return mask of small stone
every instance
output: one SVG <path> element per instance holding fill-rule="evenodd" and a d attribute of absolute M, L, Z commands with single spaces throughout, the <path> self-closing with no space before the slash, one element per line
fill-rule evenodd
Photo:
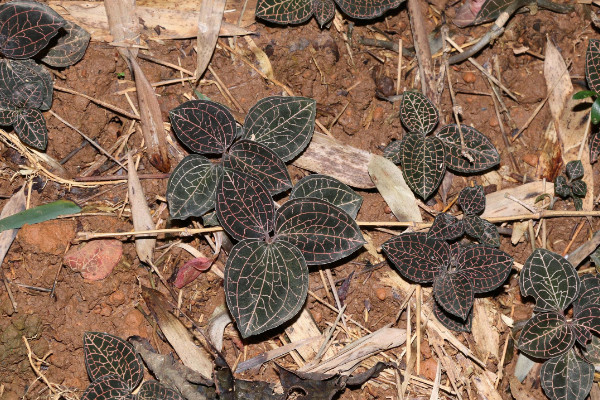
<path fill-rule="evenodd" d="M 146 332 L 146 328 L 147 324 L 145 318 L 141 312 L 134 308 L 129 311 L 125 316 L 123 325 L 125 328 L 123 332 L 123 336 L 126 337 L 135 335 L 144 337 L 147 333 Z"/>
<path fill-rule="evenodd" d="M 110 316 L 112 313 L 112 309 L 110 306 L 106 305 L 104 305 L 101 310 L 100 315 L 106 317 Z"/>
<path fill-rule="evenodd" d="M 125 301 L 125 294 L 120 290 L 116 290 L 116 291 L 112 293 L 109 297 L 109 303 L 114 306 L 118 306 L 123 304 Z"/>
<path fill-rule="evenodd" d="M 467 83 L 474 83 L 477 79 L 476 75 L 472 72 L 468 71 L 462 75 L 463 80 Z"/>
<path fill-rule="evenodd" d="M 383 113 L 384 115 L 383 109 L 381 106 L 377 106 L 374 110 L 373 115 L 373 120 L 376 121 L 381 120 L 383 117 Z"/>
<path fill-rule="evenodd" d="M 384 209 L 384 212 L 387 214 L 391 214 L 392 212 L 391 208 L 390 207 L 386 205 Z"/>
<path fill-rule="evenodd" d="M 321 322 L 322 318 L 322 313 L 318 311 L 313 311 L 312 314 L 314 320 L 317 324 Z"/>
<path fill-rule="evenodd" d="M 83 278 L 94 281 L 101 280 L 107 277 L 118 263 L 122 255 L 123 250 L 121 241 L 115 240 L 94 240 L 80 247 L 74 247 L 64 256 L 64 263 L 76 272 L 80 272 Z"/>
<path fill-rule="evenodd" d="M 499 123 L 499 122 L 496 116 L 492 116 L 489 121 L 489 125 L 492 127 L 498 127 Z"/>
<path fill-rule="evenodd" d="M 386 299 L 387 293 L 385 288 L 377 288 L 375 291 L 375 293 L 378 299 L 382 301 Z"/>
<path fill-rule="evenodd" d="M 522 156 L 522 160 L 529 165 L 533 167 L 537 167 L 539 156 L 535 154 L 529 153 Z"/>
<path fill-rule="evenodd" d="M 474 100 L 475 99 L 471 96 L 470 96 L 466 98 L 466 102 L 469 104 L 472 104 Z"/>

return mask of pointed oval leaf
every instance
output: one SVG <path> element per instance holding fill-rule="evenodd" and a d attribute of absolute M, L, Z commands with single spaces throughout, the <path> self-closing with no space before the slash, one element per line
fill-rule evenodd
<path fill-rule="evenodd" d="M 403 141 L 399 140 L 394 140 L 384 149 L 383 156 L 391 161 L 395 164 L 400 164 L 402 159 L 402 147 Z"/>
<path fill-rule="evenodd" d="M 596 365 L 600 364 L 600 337 L 596 335 L 592 335 L 592 339 L 587 345 L 582 353 L 586 360 L 591 363 Z"/>
<path fill-rule="evenodd" d="M 592 90 L 583 90 L 573 94 L 572 99 L 585 99 L 591 97 L 597 96 L 599 94 Z"/>
<path fill-rule="evenodd" d="M 118 375 L 106 375 L 100 377 L 92 382 L 86 389 L 80 399 L 81 400 L 133 400 L 134 398 L 128 385 Z"/>
<path fill-rule="evenodd" d="M 323 200 L 312 198 L 299 198 L 290 200 L 277 210 L 275 221 L 276 238 L 287 241 L 297 247 L 302 253 L 308 265 L 322 265 L 341 259 L 351 254 L 366 243 L 358 226 L 352 217 L 341 209 Z"/>
<path fill-rule="evenodd" d="M 460 133 L 456 124 L 451 124 L 443 127 L 435 135 L 446 145 L 448 169 L 454 171 L 464 173 L 475 173 L 487 170 L 499 164 L 500 162 L 500 156 L 497 150 L 488 138 L 476 129 L 466 125 L 461 125 L 465 147 L 473 159 L 473 163 L 461 154 L 461 146 Z"/>
<path fill-rule="evenodd" d="M 137 400 L 185 400 L 179 393 L 172 389 L 167 387 L 159 382 L 154 380 L 150 380 L 143 383 L 137 395 Z"/>
<path fill-rule="evenodd" d="M 15 120 L 18 113 L 18 111 L 11 109 L 5 108 L 1 108 L 5 106 L 1 105 L 0 106 L 0 126 L 11 126 L 13 125 Z"/>
<path fill-rule="evenodd" d="M 579 293 L 580 285 L 580 280 L 575 269 L 567 260 L 559 255 L 544 249 L 536 249 L 528 258 L 525 263 L 519 279 L 520 289 L 523 296 L 532 296 L 536 302 L 536 309 L 541 310 L 562 312 L 573 302 Z"/>
<path fill-rule="evenodd" d="M 275 96 L 265 98 L 256 103 L 249 111 L 245 119 L 243 138 L 256 141 L 266 146 L 272 150 L 284 161 L 289 161 L 301 153 L 311 140 L 314 128 L 316 113 L 316 101 L 312 99 L 303 97 L 284 97 Z"/>
<path fill-rule="evenodd" d="M 417 132 L 424 135 L 432 131 L 438 123 L 439 117 L 438 112 L 435 106 L 423 93 L 416 91 L 404 91 L 400 108 L 400 117 L 403 124 L 407 127 L 409 132 Z"/>
<path fill-rule="evenodd" d="M 56 43 L 52 43 L 43 51 L 41 61 L 53 67 L 62 68 L 73 65 L 79 61 L 84 55 L 92 36 L 84 29 L 78 25 L 66 20 L 62 30 L 55 39 Z"/>
<path fill-rule="evenodd" d="M 542 387 L 547 396 L 553 400 L 584 400 L 590 392 L 592 387 L 594 376 L 594 367 L 577 356 L 574 350 L 570 350 L 559 357 L 553 358 L 545 362 L 542 366 L 540 372 L 540 379 Z"/>
<path fill-rule="evenodd" d="M 102 332 L 85 332 L 83 340 L 85 365 L 91 382 L 103 376 L 112 374 L 117 376 L 125 382 L 127 388 L 131 391 L 137 387 L 143 378 L 143 366 L 141 358 L 135 351 L 132 345 L 121 338 Z"/>
<path fill-rule="evenodd" d="M 579 295 L 576 300 L 574 304 L 576 311 L 590 304 L 600 304 L 600 279 L 598 276 L 591 274 L 585 274 L 580 277 L 580 290 Z"/>
<path fill-rule="evenodd" d="M 508 5 L 513 2 L 510 0 L 486 0 L 481 7 L 474 20 L 470 25 L 477 25 L 486 22 L 495 20 L 500 14 Z"/>
<path fill-rule="evenodd" d="M 229 148 L 233 141 L 236 134 L 236 125 L 234 117 L 226 107 L 218 103 L 206 100 L 190 100 L 173 109 L 169 113 L 172 128 L 179 140 L 187 147 L 194 152 L 202 154 L 221 154 Z"/>
<path fill-rule="evenodd" d="M 518 348 L 530 356 L 538 358 L 550 358 L 558 356 L 566 352 L 573 347 L 575 341 L 575 337 L 564 316 L 552 311 L 534 315 L 530 320 L 528 320 L 521 333 L 518 343 Z"/>
<path fill-rule="evenodd" d="M 20 87 L 14 89 L 12 97 L 11 102 L 16 108 L 21 109 L 39 109 L 42 104 L 43 99 L 42 97 L 43 93 L 43 89 L 41 83 L 37 82 L 32 82 L 24 84 Z"/>
<path fill-rule="evenodd" d="M 326 175 L 316 174 L 311 174 L 298 181 L 290 193 L 290 199 L 311 197 L 324 200 L 340 208 L 348 213 L 352 218 L 356 217 L 364 199 L 348 186 L 334 178 Z"/>
<path fill-rule="evenodd" d="M 187 156 L 180 162 L 172 173 L 169 179 L 167 189 L 167 199 L 171 217 L 175 219 L 183 219 L 193 216 L 200 216 L 214 208 L 216 188 L 218 183 L 222 177 L 223 169 L 220 165 L 214 164 L 204 156 L 193 154 Z"/>
<path fill-rule="evenodd" d="M 270 191 L 272 195 L 280 193 L 292 187 L 291 180 L 285 163 L 271 150 L 267 147 L 256 142 L 248 140 L 239 140 L 231 146 L 228 152 L 223 155 L 223 167 L 235 169 L 255 177 Z"/>
<path fill-rule="evenodd" d="M 447 213 L 441 213 L 436 216 L 432 225 L 428 233 L 428 237 L 443 240 L 454 240 L 460 238 L 464 233 L 464 227 L 463 222 L 452 215 Z"/>
<path fill-rule="evenodd" d="M 41 151 L 45 150 L 47 146 L 47 137 L 48 133 L 44 116 L 38 109 L 24 109 L 16 114 L 14 125 L 15 132 L 17 133 L 21 141 L 30 146 Z"/>
<path fill-rule="evenodd" d="M 574 160 L 569 162 L 568 162 L 565 169 L 566 170 L 566 174 L 571 181 L 579 179 L 583 177 L 584 175 L 584 169 L 581 160 Z"/>
<path fill-rule="evenodd" d="M 471 332 L 473 312 L 469 312 L 466 320 L 463 320 L 458 317 L 447 312 L 434 300 L 433 310 L 434 314 L 440 323 L 446 328 L 456 332 Z"/>
<path fill-rule="evenodd" d="M 250 175 L 230 169 L 224 169 L 223 177 L 217 186 L 216 195 L 216 212 L 222 227 L 236 240 L 266 238 L 273 229 L 273 221 L 275 209 L 273 201 L 267 189 L 255 178 Z"/>
<path fill-rule="evenodd" d="M 28 98 L 26 92 L 32 90 L 32 85 L 37 86 L 36 90 L 40 90 L 41 104 L 36 101 L 30 104 L 29 108 L 38 108 L 42 110 L 48 110 L 52 105 L 53 84 L 52 77 L 47 69 L 32 60 L 12 60 L 4 59 L 0 61 L 0 98 L 3 104 L 7 102 L 14 108 L 23 108 L 27 104 L 22 104 L 24 99 Z M 24 87 L 29 87 L 29 89 L 23 90 Z"/>
<path fill-rule="evenodd" d="M 428 283 L 433 282 L 436 276 L 440 273 L 442 266 L 446 265 L 450 260 L 450 246 L 444 241 L 428 238 L 426 233 L 408 233 L 400 235 L 391 238 L 382 245 L 382 250 L 392 262 L 402 275 L 412 281 L 419 283 Z"/>
<path fill-rule="evenodd" d="M 416 134 L 410 134 L 403 140 L 402 153 L 402 171 L 405 179 L 410 188 L 417 194 L 424 199 L 429 198 L 437 189 L 443 178 L 445 171 L 445 150 L 444 145 L 440 140 L 435 137 L 427 137 Z"/>
<path fill-rule="evenodd" d="M 476 185 L 472 187 L 466 187 L 462 189 L 460 193 L 457 201 L 459 205 L 465 214 L 470 215 L 477 215 L 481 214 L 485 210 L 485 206 L 486 200 L 484 191 L 482 185 Z"/>
<path fill-rule="evenodd" d="M 495 248 L 483 245 L 474 245 L 462 248 L 456 261 L 458 270 L 462 271 L 471 280 L 474 293 L 482 293 L 494 290 L 502 285 L 506 280 L 510 274 L 513 263 L 513 258 L 503 251 Z"/>
<path fill-rule="evenodd" d="M 579 197 L 573 197 L 573 201 L 574 205 L 576 211 L 582 211 L 583 207 L 583 202 L 581 198 Z"/>
<path fill-rule="evenodd" d="M 571 188 L 568 183 L 565 177 L 561 175 L 556 177 L 554 184 L 555 191 L 555 195 L 556 195 L 564 199 L 571 196 L 572 195 Z"/>
<path fill-rule="evenodd" d="M 57 34 L 59 29 L 64 25 L 64 19 L 49 7 L 47 5 L 31 1 L 12 1 L 3 5 L 0 9 L 0 51 L 5 57 L 15 59 L 27 59 L 34 56 L 49 44 L 51 39 Z"/>
<path fill-rule="evenodd" d="M 335 3 L 331 0 L 312 0 L 312 7 L 313 13 L 320 27 L 322 28 L 330 21 L 334 18 L 335 14 Z"/>
<path fill-rule="evenodd" d="M 388 10 L 398 7 L 404 0 L 372 0 L 368 1 L 354 0 L 336 0 L 336 2 L 345 14 L 352 18 L 359 19 L 372 19 L 381 16 Z"/>
<path fill-rule="evenodd" d="M 461 271 L 454 271 L 452 272 L 443 272 L 435 278 L 433 289 L 436 301 L 445 311 L 460 318 L 461 320 L 465 320 L 471 311 L 474 299 L 473 294 L 473 288 L 469 276 Z"/>
<path fill-rule="evenodd" d="M 600 305 L 596 304 L 589 304 L 579 310 L 571 323 L 571 326 L 575 334 L 577 341 L 584 347 L 589 343 L 592 338 L 592 334 L 600 335 Z"/>
<path fill-rule="evenodd" d="M 599 156 L 600 156 L 600 132 L 595 132 L 591 135 L 590 144 L 589 142 L 590 152 L 590 163 L 593 163 L 597 161 Z"/>
<path fill-rule="evenodd" d="M 261 333 L 281 325 L 295 316 L 300 310 L 304 304 L 308 290 L 308 269 L 301 252 L 293 245 L 283 240 L 277 240 L 271 244 L 260 240 L 247 239 L 240 242 L 234 246 L 228 258 L 225 270 L 225 294 L 229 310 L 234 318 L 241 334 L 244 338 Z"/>
<path fill-rule="evenodd" d="M 585 197 L 587 193 L 587 184 L 582 180 L 577 180 L 572 182 L 571 187 L 572 192 L 574 196 L 581 198 Z"/>
<path fill-rule="evenodd" d="M 284 0 L 259 0 L 256 9 L 255 15 L 259 18 L 277 24 L 299 24 L 308 20 L 313 15 L 312 2 L 311 0 L 298 0 L 294 1 Z"/>
<path fill-rule="evenodd" d="M 500 247 L 500 239 L 498 231 L 495 225 L 475 215 L 466 215 L 463 219 L 466 234 L 482 243 L 488 246 L 496 247 Z"/>
<path fill-rule="evenodd" d="M 586 53 L 586 60 L 585 69 L 586 77 L 589 87 L 596 93 L 600 92 L 600 39 L 590 39 Z"/>

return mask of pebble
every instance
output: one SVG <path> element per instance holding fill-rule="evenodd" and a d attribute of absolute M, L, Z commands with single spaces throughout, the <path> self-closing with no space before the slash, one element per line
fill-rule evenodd
<path fill-rule="evenodd" d="M 384 211 L 387 214 L 391 214 L 392 212 L 391 208 L 389 206 L 385 206 Z"/>
<path fill-rule="evenodd" d="M 476 75 L 472 72 L 468 71 L 464 73 L 463 73 L 462 77 L 465 82 L 468 83 L 474 83 L 477 79 Z"/>
<path fill-rule="evenodd" d="M 489 121 L 489 125 L 492 127 L 498 127 L 499 123 L 499 122 L 496 116 L 492 116 Z"/>
<path fill-rule="evenodd" d="M 383 116 L 384 112 L 382 107 L 381 106 L 377 106 L 374 110 L 373 115 L 373 120 L 376 121 L 381 120 Z"/>
<path fill-rule="evenodd" d="M 533 167 L 536 167 L 538 163 L 538 159 L 539 159 L 538 155 L 530 153 L 529 153 L 522 156 L 522 160 L 529 165 Z"/>
<path fill-rule="evenodd" d="M 385 288 L 377 288 L 375 291 L 375 293 L 378 299 L 383 301 L 384 300 L 385 300 L 387 295 L 386 290 Z"/>

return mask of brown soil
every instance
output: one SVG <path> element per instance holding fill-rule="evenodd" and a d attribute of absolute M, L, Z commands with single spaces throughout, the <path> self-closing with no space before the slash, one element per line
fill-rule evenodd
<path fill-rule="evenodd" d="M 153 328 L 137 308 L 141 302 L 139 283 L 148 284 L 149 270 L 138 261 L 132 241 L 125 241 L 122 259 L 111 275 L 99 282 L 88 281 L 62 264 L 62 258 L 78 231 L 116 232 L 133 229 L 128 211 L 118 217 L 126 197 L 126 185 L 112 185 L 90 189 L 70 188 L 36 178 L 30 204 L 34 206 L 66 197 L 103 212 L 117 210 L 113 215 L 51 221 L 21 229 L 2 266 L 15 296 L 18 312 L 14 313 L 3 284 L 0 288 L 0 387 L 5 399 L 46 397 L 48 391 L 31 370 L 21 336 L 26 336 L 38 358 L 50 354 L 41 368 L 48 380 L 80 392 L 89 384 L 83 361 L 82 336 L 85 331 L 104 331 L 123 337 L 134 335 L 149 337 L 163 354 L 172 350 L 153 333 Z M 318 119 L 327 127 L 343 112 L 330 131 L 338 141 L 379 154 L 391 140 L 402 137 L 403 129 L 397 115 L 399 105 L 376 99 L 376 89 L 393 95 L 396 77 L 397 54 L 352 43 L 352 56 L 336 28 L 320 30 L 313 19 L 298 27 L 277 27 L 254 24 L 256 44 L 268 54 L 276 77 L 291 87 L 296 94 L 314 98 L 318 105 Z M 542 61 L 530 55 L 514 55 L 512 48 L 525 46 L 542 55 L 547 36 L 572 63 L 571 75 L 583 80 L 586 40 L 599 36 L 579 14 L 559 15 L 542 10 L 535 15 L 521 14 L 512 19 L 503 37 L 475 58 L 483 64 L 498 56 L 505 85 L 522 96 L 519 104 L 504 98 L 516 125 L 521 127 L 546 95 Z M 348 294 L 346 312 L 373 331 L 392 322 L 403 297 L 380 279 L 393 268 L 386 264 L 371 273 L 359 274 L 366 262 L 378 262 L 365 251 L 331 269 L 336 280 L 355 272 Z M 127 66 L 114 48 L 102 43 L 92 43 L 82 61 L 62 72 L 64 79 L 57 77 L 57 83 L 130 111 L 126 97 L 115 92 L 133 86 Z M 501 168 L 511 168 L 490 97 L 470 93 L 490 91 L 480 72 L 466 62 L 452 68 L 452 78 L 465 121 L 486 134 L 502 154 Z M 52 110 L 108 149 L 128 129 L 129 121 L 80 97 L 56 91 Z M 262 97 L 281 94 L 282 89 L 267 82 L 240 60 L 217 48 L 210 65 L 246 111 Z M 224 298 L 221 280 L 208 272 L 183 290 L 182 308 L 202 326 Z M 546 106 L 514 145 L 514 154 L 523 175 L 533 176 L 535 168 L 524 162 L 540 152 L 542 134 L 551 117 Z M 412 42 L 405 6 L 370 24 L 356 24 L 352 37 L 373 36 L 370 26 L 386 32 L 396 43 L 401 38 L 406 46 Z M 59 161 L 81 146 L 83 138 L 47 113 L 49 136 L 48 154 Z M 149 42 L 149 51 L 154 57 L 194 70 L 196 60 L 192 40 Z M 26 181 L 21 177 L 11 178 L 26 161 L 14 150 L 0 143 L 0 200 L 8 197 Z M 278 331 L 260 341 L 241 343 L 233 327 L 226 329 L 224 353 L 230 365 L 240 356 L 249 358 L 267 349 L 266 338 L 280 344 Z M 492 300 L 500 314 L 510 315 L 514 299 L 514 320 L 529 318 L 533 306 L 522 302 L 515 276 Z M 549 247 L 559 253 L 567 246 L 580 219 L 565 218 L 548 221 Z M 393 221 L 382 197 L 374 191 L 361 191 L 365 201 L 357 219 L 364 221 Z M 195 95 L 188 83 L 157 88 L 164 120 L 168 122 L 168 111 L 186 100 L 185 94 Z M 396 395 L 395 387 L 381 382 L 341 394 L 340 399 L 383 399 Z M 62 165 L 72 178 L 78 175 L 100 155 L 88 144 Z M 151 179 L 142 182 L 150 207 L 156 211 L 165 195 L 167 179 Z M 145 61 L 139 61 L 150 82 L 179 78 L 177 71 Z M 424 337 L 421 376 L 433 381 L 437 363 Z M 337 316 L 309 296 L 309 308 L 322 329 Z M 191 257 L 182 250 L 175 250 L 159 268 L 166 277 Z M 505 236 L 501 247 L 522 264 L 532 250 L 528 241 L 513 247 Z M 505 378 L 499 385 L 503 398 L 510 398 L 509 380 L 517 352 L 512 345 L 506 359 Z M 233 108 L 214 84 L 200 85 L 198 92 Z M 456 41 L 465 42 L 481 36 L 488 27 L 458 29 Z M 312 269 L 309 286 L 321 297 L 326 296 L 318 270 Z M 452 198 L 470 180 L 480 181 L 480 177 L 456 177 L 447 197 Z M 596 219 L 591 226 L 586 226 L 571 247 L 578 247 L 599 227 Z M 451 122 L 451 103 L 445 90 L 441 118 Z M 391 235 L 375 230 L 370 232 L 375 246 L 380 246 Z M 402 89 L 415 87 L 415 68 L 403 77 Z M 257 378 L 276 382 L 272 364 L 268 364 Z M 429 398 L 429 391 L 415 386 L 410 392 L 411 398 Z M 136 132 L 128 142 L 129 149 L 139 149 L 143 138 Z M 185 239 L 208 254 L 209 250 L 203 238 Z M 430 7 L 426 9 L 429 30 L 439 18 Z M 45 292 L 19 285 L 51 289 L 59 270 L 53 299 Z M 158 172 L 143 157 L 139 173 Z M 501 346 L 510 332 L 504 324 L 498 323 Z M 500 360 L 482 354 L 494 372 Z M 291 175 L 295 182 L 306 173 L 292 166 Z M 278 360 L 283 366 L 295 367 L 292 357 Z M 560 201 L 556 208 L 574 209 L 572 203 Z M 236 42 L 253 59 L 243 39 Z M 368 322 L 364 322 L 365 304 L 370 303 Z M 466 343 L 472 342 L 470 335 L 458 335 Z M 214 81 L 216 77 L 208 71 L 203 78 Z M 594 166 L 597 187 L 599 169 Z M 406 325 L 404 314 L 398 326 Z M 389 352 L 398 356 L 401 348 Z M 540 396 L 539 385 L 532 385 Z M 506 181 L 505 188 L 516 184 Z M 167 219 L 166 210 L 159 217 Z"/>

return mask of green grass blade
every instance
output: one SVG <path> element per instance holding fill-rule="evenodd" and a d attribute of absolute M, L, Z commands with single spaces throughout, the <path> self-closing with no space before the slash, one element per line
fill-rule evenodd
<path fill-rule="evenodd" d="M 0 220 L 0 232 L 9 229 L 21 228 L 24 224 L 34 224 L 50 220 L 62 215 L 72 214 L 80 212 L 81 208 L 71 201 L 64 200 L 61 200 L 46 204 L 29 209 Z"/>

